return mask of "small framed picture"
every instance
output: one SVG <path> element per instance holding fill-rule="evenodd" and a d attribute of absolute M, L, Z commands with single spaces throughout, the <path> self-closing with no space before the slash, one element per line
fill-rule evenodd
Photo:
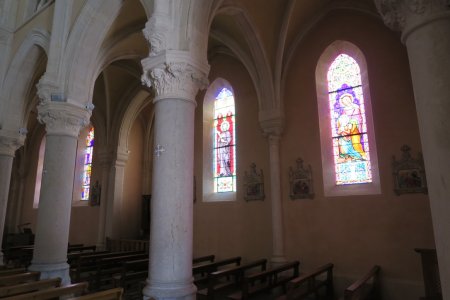
<path fill-rule="evenodd" d="M 313 200 L 314 196 L 312 178 L 312 172 L 310 164 L 306 169 L 303 165 L 303 161 L 300 157 L 296 162 L 296 168 L 294 169 L 291 167 L 289 171 L 290 185 L 290 197 L 292 200 L 299 199 L 305 199 L 309 198 Z"/>
<path fill-rule="evenodd" d="M 400 160 L 396 160 L 394 155 L 393 158 L 394 190 L 397 195 L 408 193 L 428 193 L 425 173 L 423 159 L 420 153 L 417 159 L 412 158 L 410 152 L 410 147 L 404 144 L 401 149 L 403 153 L 402 154 L 402 158 Z"/>

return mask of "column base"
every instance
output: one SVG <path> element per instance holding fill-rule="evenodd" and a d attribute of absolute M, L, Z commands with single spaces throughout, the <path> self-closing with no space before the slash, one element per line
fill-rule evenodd
<path fill-rule="evenodd" d="M 284 256 L 274 256 L 270 259 L 271 267 L 273 268 L 278 267 L 288 262 Z"/>
<path fill-rule="evenodd" d="M 28 268 L 29 271 L 36 271 L 40 272 L 40 278 L 41 280 L 45 279 L 56 278 L 58 277 L 61 278 L 61 285 L 66 286 L 71 284 L 71 281 L 69 272 L 70 266 L 66 263 L 58 263 L 54 264 L 48 263 L 49 264 L 37 263 L 32 263 Z"/>
<path fill-rule="evenodd" d="M 188 282 L 166 282 L 164 283 L 151 281 L 147 279 L 145 288 L 143 290 L 143 299 L 146 300 L 152 299 L 159 300 L 195 300 L 197 288 L 192 282 L 192 280 Z"/>

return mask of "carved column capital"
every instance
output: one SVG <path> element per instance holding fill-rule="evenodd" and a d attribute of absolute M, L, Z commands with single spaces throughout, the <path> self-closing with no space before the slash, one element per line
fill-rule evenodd
<path fill-rule="evenodd" d="M 209 70 L 209 65 L 198 63 L 193 60 L 188 52 L 180 51 L 163 51 L 156 55 L 145 58 L 142 62 L 144 72 L 142 78 L 143 84 L 154 88 L 156 96 L 155 101 L 168 98 L 177 99 L 184 99 L 195 103 L 195 97 L 199 89 L 204 89 L 208 86 L 207 74 Z"/>
<path fill-rule="evenodd" d="M 450 12 L 450 0 L 375 0 L 376 6 L 386 25 L 394 30 L 403 32 L 402 40 L 404 41 L 409 33 L 417 28 L 434 20 L 446 17 L 446 18 L 450 17 L 449 10 Z"/>
<path fill-rule="evenodd" d="M 14 157 L 15 153 L 16 150 L 21 147 L 24 143 L 25 138 L 26 134 L 26 130 L 21 132 L 19 129 L 17 134 L 11 134 L 11 132 L 5 134 L 2 129 L 2 131 L 0 134 L 0 155 L 2 155 Z"/>
<path fill-rule="evenodd" d="M 50 102 L 41 102 L 38 106 L 38 121 L 46 126 L 46 133 L 52 135 L 63 135 L 75 137 L 78 137 L 80 130 L 89 124 L 89 122 L 91 115 L 91 109 L 88 107 L 80 107 L 64 102 L 60 103 Z"/>
<path fill-rule="evenodd" d="M 264 136 L 268 138 L 269 142 L 277 142 L 280 140 L 282 133 L 284 129 L 284 118 L 280 111 L 271 111 L 265 112 L 263 111 L 259 113 L 259 122 L 263 132 Z"/>

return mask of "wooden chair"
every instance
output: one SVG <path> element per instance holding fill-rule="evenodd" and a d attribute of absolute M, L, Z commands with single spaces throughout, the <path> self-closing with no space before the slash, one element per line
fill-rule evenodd
<path fill-rule="evenodd" d="M 121 300 L 123 295 L 123 289 L 121 288 L 112 288 L 114 289 L 109 289 L 107 290 L 89 294 L 73 298 L 69 298 L 68 300 Z"/>
<path fill-rule="evenodd" d="M 0 277 L 0 286 L 16 285 L 17 284 L 33 281 L 35 281 L 39 280 L 40 274 L 40 272 L 25 272 L 27 273 L 22 273 L 6 276 Z"/>
<path fill-rule="evenodd" d="M 330 300 L 334 299 L 333 276 L 333 270 L 334 264 L 329 263 L 324 265 L 313 271 L 300 276 L 292 280 L 287 283 L 287 293 L 277 298 L 277 300 L 294 300 L 307 299 L 308 297 L 313 295 L 315 299 L 325 299 Z M 324 291 L 323 295 L 320 294 L 323 289 Z"/>
<path fill-rule="evenodd" d="M 28 282 L 4 287 L 0 287 L 0 298 L 8 297 L 16 295 L 28 293 L 37 291 L 50 288 L 59 287 L 61 284 L 61 278 L 54 278 L 50 279 Z"/>
<path fill-rule="evenodd" d="M 28 293 L 14 296 L 5 298 L 2 300 L 44 300 L 58 298 L 62 296 L 72 295 L 73 294 L 78 295 L 85 294 L 87 291 L 88 283 L 84 282 L 61 287 L 53 288 L 45 290 Z"/>
<path fill-rule="evenodd" d="M 380 287 L 379 282 L 379 278 L 380 266 L 374 266 L 368 273 L 348 287 L 344 292 L 344 300 L 377 300 L 381 299 Z"/>

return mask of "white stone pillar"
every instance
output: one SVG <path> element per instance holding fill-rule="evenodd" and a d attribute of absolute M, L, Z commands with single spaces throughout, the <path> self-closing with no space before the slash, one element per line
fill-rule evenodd
<path fill-rule="evenodd" d="M 401 0 L 377 0 L 376 4 L 387 25 L 394 29 L 402 30 L 402 40 L 407 48 L 409 59 L 417 111 L 426 171 L 437 254 L 443 295 L 443 299 L 450 299 L 450 203 L 449 199 L 450 189 L 450 138 L 450 41 L 450 3 L 446 0 L 409 1 Z"/>
<path fill-rule="evenodd" d="M 34 252 L 32 262 L 29 270 L 41 272 L 41 279 L 60 277 L 63 285 L 70 284 L 69 267 L 67 263 L 67 255 L 72 199 L 74 174 L 77 146 L 77 139 L 80 129 L 88 125 L 91 112 L 83 108 L 65 103 L 59 103 L 43 102 L 38 107 L 38 120 L 46 125 L 46 142 L 43 172 L 38 214 Z"/>
<path fill-rule="evenodd" d="M 275 117 L 271 116 L 267 118 L 267 112 L 263 113 L 260 113 L 260 124 L 269 143 L 270 176 L 272 219 L 272 248 L 273 246 L 271 262 L 273 267 L 280 265 L 286 262 L 284 251 L 284 240 L 283 217 L 281 191 L 280 154 L 280 141 L 283 128 L 283 120 L 280 116 Z M 271 115 L 274 113 L 268 113 Z"/>
<path fill-rule="evenodd" d="M 105 250 L 106 228 L 106 224 L 107 208 L 108 204 L 107 202 L 108 196 L 108 192 L 109 178 L 111 166 L 111 155 L 106 151 L 103 152 L 99 152 L 99 157 L 101 172 L 101 176 L 100 180 L 101 184 L 100 207 L 99 206 L 100 212 L 99 217 L 97 243 L 97 249 Z"/>
<path fill-rule="evenodd" d="M 121 227 L 122 221 L 123 223 L 121 212 L 123 204 L 123 188 L 125 172 L 125 167 L 129 156 L 128 151 L 122 150 L 116 153 L 116 158 L 115 162 L 112 166 L 109 176 L 108 195 L 106 211 L 106 215 L 105 232 L 107 237 L 115 239 L 123 238 Z"/>
<path fill-rule="evenodd" d="M 10 184 L 12 168 L 13 160 L 15 151 L 21 146 L 23 145 L 23 138 L 15 137 L 4 136 L 0 136 L 0 245 L 2 245 L 6 214 Z M 4 260 L 3 253 L 0 249 L 0 265 L 4 265 Z"/>
<path fill-rule="evenodd" d="M 164 52 L 160 56 L 148 58 L 142 62 L 144 69 L 143 81 L 155 89 L 156 95 L 154 102 L 155 106 L 155 119 L 152 196 L 150 243 L 150 254 L 149 275 L 146 286 L 143 291 L 144 299 L 195 299 L 196 288 L 193 284 L 192 269 L 193 217 L 193 195 L 194 125 L 195 97 L 199 88 L 205 86 L 207 65 L 199 65 L 191 61 L 188 54 L 177 51 L 173 53 Z"/>

